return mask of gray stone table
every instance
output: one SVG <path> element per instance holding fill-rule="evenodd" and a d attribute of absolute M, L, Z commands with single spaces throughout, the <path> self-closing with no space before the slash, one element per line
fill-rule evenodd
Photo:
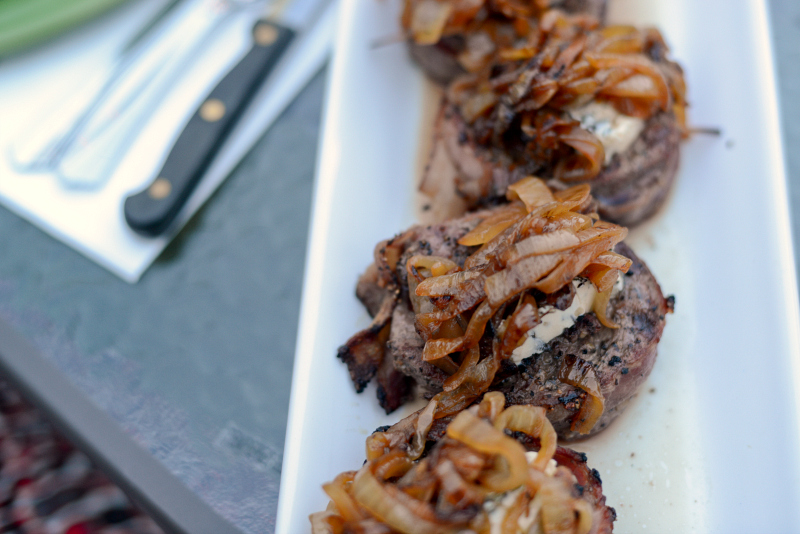
<path fill-rule="evenodd" d="M 53 365 L 140 444 L 221 515 L 245 532 L 271 532 L 274 527 L 309 216 L 315 156 L 325 82 L 325 72 L 316 77 L 136 285 L 129 285 L 6 210 L 0 211 L 0 317 L 33 343 Z"/>
<path fill-rule="evenodd" d="M 274 527 L 315 160 L 325 80 L 324 72 L 316 77 L 139 282 L 130 286 L 12 214 L 0 208 L 0 319 L 14 326 L 76 387 L 207 504 L 245 533 L 271 532 Z M 771 4 L 793 211 L 800 214 L 800 45 L 800 1 L 773 0 Z M 795 236 L 800 236 L 800 217 L 795 217 Z"/>

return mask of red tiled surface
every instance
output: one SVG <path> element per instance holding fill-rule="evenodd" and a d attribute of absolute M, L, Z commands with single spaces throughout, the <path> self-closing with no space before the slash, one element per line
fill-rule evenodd
<path fill-rule="evenodd" d="M 57 433 L 41 412 L 30 405 L 8 384 L 0 378 L 0 533 L 51 534 L 158 534 L 162 532 L 153 521 L 134 506 L 124 493 L 97 469 L 84 454 L 78 451 L 64 438 Z"/>

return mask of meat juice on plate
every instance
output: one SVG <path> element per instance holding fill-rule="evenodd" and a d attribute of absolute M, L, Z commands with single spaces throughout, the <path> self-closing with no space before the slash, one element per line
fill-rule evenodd
<path fill-rule="evenodd" d="M 651 374 L 631 401 L 625 412 L 604 431 L 586 440 L 562 444 L 588 454 L 590 465 L 600 473 L 608 504 L 617 510 L 616 532 L 662 532 L 666 524 L 674 532 L 705 532 L 704 510 L 708 500 L 708 490 L 704 468 L 696 453 L 699 429 L 694 410 L 694 380 L 691 359 L 695 320 L 693 314 L 690 263 L 681 252 L 680 239 L 682 223 L 671 208 L 670 197 L 664 207 L 653 219 L 630 231 L 626 242 L 644 260 L 659 282 L 665 295 L 676 295 L 675 312 L 669 316 L 658 350 L 658 358 Z M 442 94 L 441 88 L 427 81 L 425 91 L 425 104 L 420 112 L 420 142 L 417 160 L 417 177 L 411 185 L 417 190 L 434 146 L 433 127 Z M 431 224 L 457 214 L 462 207 L 449 203 L 455 196 L 447 187 L 453 175 L 444 175 L 441 182 L 432 186 L 439 193 L 433 199 L 421 193 L 416 194 L 415 219 L 422 224 Z M 402 416 L 423 406 L 420 399 L 401 408 Z"/>

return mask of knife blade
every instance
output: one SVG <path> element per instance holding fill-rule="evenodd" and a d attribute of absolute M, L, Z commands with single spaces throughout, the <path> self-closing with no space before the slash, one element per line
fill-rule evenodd
<path fill-rule="evenodd" d="M 144 236 L 158 236 L 169 228 L 189 198 L 254 94 L 280 60 L 298 33 L 313 22 L 325 4 L 325 0 L 295 0 L 289 4 L 287 0 L 281 0 L 269 6 L 269 13 L 255 23 L 252 29 L 252 46 L 240 61 L 231 69 L 211 91 L 191 117 L 172 147 L 163 165 L 153 181 L 143 190 L 126 198 L 123 209 L 125 219 L 130 228 Z"/>

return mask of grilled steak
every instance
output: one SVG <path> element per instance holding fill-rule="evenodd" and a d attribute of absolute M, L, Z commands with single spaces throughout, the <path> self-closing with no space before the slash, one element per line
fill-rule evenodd
<path fill-rule="evenodd" d="M 558 447 L 554 456 L 557 463 L 569 468 L 575 476 L 578 484 L 582 487 L 583 496 L 592 506 L 594 510 L 592 533 L 597 534 L 610 534 L 613 530 L 613 523 L 616 519 L 616 512 L 614 508 L 606 505 L 606 499 L 602 492 L 602 482 L 599 472 L 588 467 L 586 454 L 563 447 Z M 524 433 L 522 436 L 517 436 L 529 450 L 533 449 Z"/>
<path fill-rule="evenodd" d="M 523 361 L 513 374 L 494 387 L 506 393 L 508 403 L 546 406 L 550 409 L 549 417 L 561 438 L 569 440 L 582 436 L 570 430 L 570 422 L 585 393 L 579 389 L 559 381 L 557 377 L 563 358 L 578 359 L 588 362 L 595 370 L 605 401 L 604 413 L 593 429 L 592 434 L 600 431 L 622 412 L 652 369 L 656 358 L 657 348 L 665 323 L 665 315 L 672 309 L 674 298 L 665 299 L 658 284 L 646 266 L 626 244 L 619 244 L 615 251 L 633 260 L 633 264 L 626 275 L 623 290 L 610 302 L 611 316 L 620 326 L 617 330 L 602 326 L 592 312 L 581 316 L 575 325 L 550 342 L 548 350 Z"/>
<path fill-rule="evenodd" d="M 652 216 L 665 201 L 678 169 L 681 132 L 674 115 L 670 112 L 661 112 L 648 120 L 641 134 L 625 151 L 614 155 L 597 176 L 588 182 L 592 188 L 592 194 L 598 202 L 598 211 L 602 218 L 626 226 L 633 226 Z M 455 169 L 457 191 L 472 207 L 490 205 L 504 198 L 508 186 L 529 175 L 552 176 L 552 164 L 530 160 L 521 165 L 519 159 L 512 159 L 505 151 L 480 144 L 469 127 L 461 117 L 455 106 L 444 103 L 436 124 L 436 137 L 442 140 L 439 149 L 444 151 Z M 554 179 L 548 182 L 553 188 L 565 188 L 566 184 Z"/>
<path fill-rule="evenodd" d="M 595 534 L 611 534 L 616 516 L 615 510 L 607 505 L 598 471 L 588 468 L 586 455 L 558 446 L 554 429 L 547 420 L 544 408 L 507 406 L 502 394 L 492 392 L 468 408 L 456 413 L 440 412 L 438 400 L 391 426 L 380 427 L 365 440 L 366 460 L 357 471 L 345 471 L 322 487 L 332 500 L 326 510 L 310 515 L 313 534 L 349 533 L 381 534 L 420 532 L 451 534 L 471 532 L 531 532 L 538 531 Z"/>
<path fill-rule="evenodd" d="M 591 505 L 594 511 L 592 533 L 597 534 L 610 534 L 613 530 L 613 524 L 616 519 L 616 512 L 614 508 L 606 505 L 606 499 L 602 491 L 602 480 L 599 472 L 595 469 L 589 467 L 587 455 L 569 448 L 558 446 L 553 459 L 561 466 L 567 467 L 574 475 L 577 483 L 581 488 L 582 495 Z M 429 444 L 437 442 L 445 436 L 446 429 L 454 417 L 450 416 L 445 418 L 435 420 L 427 436 Z M 522 432 L 513 432 L 513 437 L 522 443 L 528 451 L 539 451 L 539 443 Z"/>
<path fill-rule="evenodd" d="M 570 429 L 571 423 L 587 397 L 584 391 L 559 380 L 559 369 L 564 365 L 592 365 L 605 401 L 603 416 L 593 428 L 592 434 L 606 427 L 623 409 L 649 374 L 655 361 L 656 348 L 665 324 L 665 314 L 671 311 L 673 300 L 664 298 L 657 282 L 644 264 L 626 244 L 620 243 L 615 250 L 633 261 L 620 292 L 610 300 L 608 316 L 621 326 L 616 330 L 603 326 L 592 312 L 580 316 L 574 325 L 548 343 L 543 351 L 515 365 L 510 359 L 504 361 L 491 389 L 504 392 L 510 404 L 531 404 L 548 407 L 550 419 L 562 439 L 575 439 L 579 435 Z M 440 391 L 447 374 L 422 358 L 424 343 L 415 326 L 415 316 L 410 305 L 405 263 L 416 254 L 447 257 L 461 265 L 476 248 L 459 245 L 457 241 L 490 214 L 492 210 L 484 210 L 436 225 L 413 227 L 397 239 L 379 245 L 379 250 L 402 243 L 397 250 L 399 260 L 392 274 L 397 294 L 379 287 L 381 278 L 368 276 L 381 268 L 372 266 L 360 282 L 358 295 L 369 309 L 383 312 L 398 299 L 393 309 L 388 335 L 382 349 L 383 358 L 392 362 L 394 370 L 414 381 L 422 395 L 429 398 Z M 383 314 L 379 312 L 372 327 L 352 338 L 340 351 L 340 355 L 359 352 L 348 347 L 361 347 L 364 338 L 377 339 L 375 332 L 383 332 Z M 365 383 L 370 377 L 362 376 L 364 365 L 354 365 L 344 357 L 356 385 Z M 384 390 L 384 397 L 405 400 L 408 389 L 397 392 Z M 486 327 L 486 349 L 490 352 L 492 328 Z M 374 295 L 384 293 L 384 302 L 379 306 L 374 303 Z M 382 403 L 388 413 L 399 405 Z M 560 295 L 552 295 L 555 304 Z"/>
<path fill-rule="evenodd" d="M 445 35 L 439 42 L 433 45 L 423 45 L 417 44 L 412 40 L 408 41 L 410 54 L 414 61 L 419 64 L 427 76 L 439 84 L 446 85 L 458 76 L 467 72 L 458 60 L 458 56 L 466 50 L 466 37 L 461 34 Z M 550 3 L 552 8 L 561 9 L 569 13 L 578 13 L 582 12 L 593 16 L 602 22 L 605 17 L 607 0 L 556 0 Z"/>

